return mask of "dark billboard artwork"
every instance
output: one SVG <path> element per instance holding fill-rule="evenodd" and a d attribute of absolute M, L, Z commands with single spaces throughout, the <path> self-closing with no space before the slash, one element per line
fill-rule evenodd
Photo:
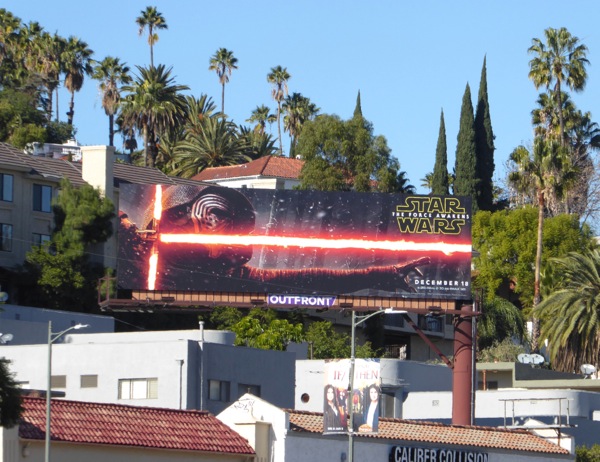
<path fill-rule="evenodd" d="M 217 186 L 122 185 L 120 189 L 118 278 L 120 287 L 139 290 L 161 290 L 265 293 L 284 300 L 286 294 L 298 297 L 312 295 L 354 295 L 359 296 L 461 299 L 470 299 L 471 237 L 471 212 L 469 198 L 370 193 L 245 189 L 239 190 Z"/>

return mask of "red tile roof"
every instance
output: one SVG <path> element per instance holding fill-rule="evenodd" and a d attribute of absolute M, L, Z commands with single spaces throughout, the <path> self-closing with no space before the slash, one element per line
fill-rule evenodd
<path fill-rule="evenodd" d="M 255 452 L 248 442 L 207 411 L 187 411 L 145 407 L 57 400 L 52 400 L 51 429 L 51 440 L 85 444 L 100 444 L 118 446 L 130 446 L 162 449 L 199 451 L 219 453 L 255 455 Z M 23 397 L 24 410 L 19 428 L 19 436 L 24 439 L 40 440 L 45 438 L 46 399 Z"/>
<path fill-rule="evenodd" d="M 389 439 L 427 443 L 433 443 L 507 450 L 511 450 L 553 454 L 570 454 L 567 450 L 525 430 L 510 430 L 493 427 L 445 425 L 437 423 L 385 418 L 379 418 L 379 432 L 375 435 L 364 435 L 364 437 Z M 288 410 L 291 431 L 315 433 L 323 433 L 323 418 L 322 413 L 303 411 Z"/>
<path fill-rule="evenodd" d="M 304 161 L 297 159 L 275 156 L 265 156 L 256 160 L 243 164 L 231 166 L 208 168 L 193 177 L 194 180 L 203 181 L 237 178 L 242 177 L 257 176 L 281 178 L 298 179 L 303 165 Z"/>

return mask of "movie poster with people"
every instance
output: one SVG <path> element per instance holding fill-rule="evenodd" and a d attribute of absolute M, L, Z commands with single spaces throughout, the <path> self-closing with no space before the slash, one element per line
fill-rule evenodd
<path fill-rule="evenodd" d="M 244 292 L 280 295 L 352 295 L 356 296 L 467 299 L 471 297 L 471 207 L 469 198 L 373 193 L 245 189 L 240 190 L 210 185 L 121 185 L 119 197 L 119 242 L 118 283 L 122 289 L 167 291 Z"/>
<path fill-rule="evenodd" d="M 350 381 L 350 359 L 338 359 L 340 360 L 325 360 L 325 373 L 323 419 L 323 433 L 345 433 L 349 431 L 368 434 L 378 432 L 380 409 L 381 388 L 380 363 L 378 359 L 355 359 L 353 387 Z M 351 405 L 347 396 L 350 389 Z M 352 422 L 348 422 L 351 413 L 353 417 Z"/>

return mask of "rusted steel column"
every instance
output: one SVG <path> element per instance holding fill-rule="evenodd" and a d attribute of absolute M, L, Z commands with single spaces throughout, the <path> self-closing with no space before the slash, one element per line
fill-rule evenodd
<path fill-rule="evenodd" d="M 453 384 L 452 424 L 457 425 L 471 425 L 472 407 L 473 403 L 471 397 L 472 392 L 473 370 L 472 358 L 473 348 L 473 336 L 472 332 L 473 312 L 473 305 L 464 305 L 460 310 L 465 313 L 455 317 L 454 339 Z"/>

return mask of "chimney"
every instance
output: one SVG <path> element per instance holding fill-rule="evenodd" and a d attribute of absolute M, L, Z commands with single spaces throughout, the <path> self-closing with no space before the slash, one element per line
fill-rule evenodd
<path fill-rule="evenodd" d="M 99 188 L 103 195 L 114 202 L 114 196 L 113 185 L 114 177 L 113 173 L 114 157 L 115 148 L 111 146 L 98 145 L 100 146 L 81 146 L 82 156 L 82 179 L 95 188 Z"/>

